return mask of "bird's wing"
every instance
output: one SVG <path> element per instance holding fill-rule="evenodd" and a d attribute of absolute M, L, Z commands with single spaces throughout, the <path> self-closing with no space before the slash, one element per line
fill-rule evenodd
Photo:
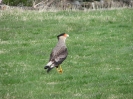
<path fill-rule="evenodd" d="M 54 49 L 51 54 L 50 57 L 50 61 L 54 61 L 59 64 L 60 64 L 66 59 L 68 52 L 67 53 L 67 48 L 64 46 L 61 47 L 61 48 L 57 50 L 58 49 Z"/>

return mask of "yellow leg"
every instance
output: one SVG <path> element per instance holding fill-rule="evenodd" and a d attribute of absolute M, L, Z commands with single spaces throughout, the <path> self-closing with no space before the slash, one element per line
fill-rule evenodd
<path fill-rule="evenodd" d="M 59 70 L 60 69 L 56 68 L 57 72 L 59 72 Z"/>
<path fill-rule="evenodd" d="M 63 71 L 61 67 L 62 66 L 58 66 L 61 68 L 59 70 L 57 67 L 57 71 L 60 73 L 64 72 Z"/>

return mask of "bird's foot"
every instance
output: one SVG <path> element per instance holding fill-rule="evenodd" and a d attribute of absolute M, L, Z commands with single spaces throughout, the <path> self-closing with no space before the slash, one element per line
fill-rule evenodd
<path fill-rule="evenodd" d="M 63 73 L 63 71 L 60 65 L 60 69 L 57 68 L 58 73 Z"/>

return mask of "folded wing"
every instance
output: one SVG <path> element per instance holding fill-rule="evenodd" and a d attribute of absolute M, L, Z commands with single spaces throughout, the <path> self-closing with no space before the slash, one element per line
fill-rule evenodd
<path fill-rule="evenodd" d="M 61 46 L 63 47 L 59 47 L 61 48 L 57 50 L 57 48 L 53 49 L 52 54 L 51 52 L 50 57 L 49 61 L 53 61 L 55 65 L 56 66 L 57 66 L 63 62 L 66 58 L 68 54 L 66 46 Z"/>

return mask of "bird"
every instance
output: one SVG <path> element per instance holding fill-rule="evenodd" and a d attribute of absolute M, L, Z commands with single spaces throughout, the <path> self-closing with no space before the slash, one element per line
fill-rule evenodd
<path fill-rule="evenodd" d="M 57 36 L 58 41 L 57 44 L 53 49 L 50 55 L 49 61 L 45 67 L 43 68 L 46 69 L 47 69 L 47 73 L 49 73 L 49 71 L 51 71 L 55 66 L 57 70 L 60 74 L 61 73 L 63 72 L 63 71 L 61 66 L 60 66 L 65 59 L 67 58 L 68 54 L 68 52 L 65 41 L 66 41 L 66 38 L 70 36 L 69 35 L 65 33 L 62 33 Z"/>

